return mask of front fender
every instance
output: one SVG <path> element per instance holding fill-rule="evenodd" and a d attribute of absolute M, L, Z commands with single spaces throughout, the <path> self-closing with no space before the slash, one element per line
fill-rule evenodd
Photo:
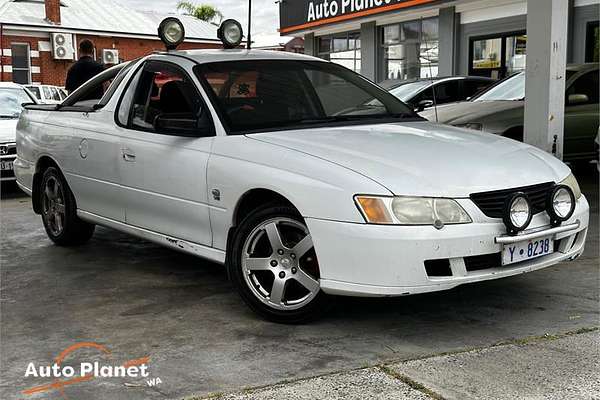
<path fill-rule="evenodd" d="M 232 224 L 234 212 L 239 201 L 245 193 L 253 189 L 267 189 L 277 193 L 289 200 L 305 218 L 311 218 L 360 223 L 365 222 L 354 203 L 353 196 L 358 193 L 390 195 L 389 191 L 371 179 L 331 162 L 289 149 L 239 136 L 216 137 L 208 167 L 207 176 L 214 246 L 220 249 L 225 249 L 228 231 Z M 220 199 L 216 201 L 210 193 L 214 188 L 220 191 Z"/>

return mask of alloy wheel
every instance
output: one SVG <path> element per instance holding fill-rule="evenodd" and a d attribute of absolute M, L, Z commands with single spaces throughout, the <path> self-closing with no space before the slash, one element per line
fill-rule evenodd
<path fill-rule="evenodd" d="M 42 201 L 43 209 L 43 216 L 53 236 L 59 236 L 63 231 L 66 218 L 65 198 L 63 189 L 58 179 L 51 175 L 45 182 Z"/>
<path fill-rule="evenodd" d="M 280 310 L 293 310 L 298 309 L 311 302 L 320 291 L 318 264 L 311 236 L 307 228 L 303 223 L 291 218 L 279 217 L 265 221 L 253 229 L 246 239 L 241 262 L 245 281 L 255 297 L 268 306 Z"/>

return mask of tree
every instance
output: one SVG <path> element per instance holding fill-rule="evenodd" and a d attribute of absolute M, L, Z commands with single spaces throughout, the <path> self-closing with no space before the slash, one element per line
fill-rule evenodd
<path fill-rule="evenodd" d="M 216 8 L 210 5 L 206 4 L 202 4 L 198 5 L 194 3 L 188 1 L 180 0 L 177 5 L 177 10 L 183 11 L 185 15 L 189 15 L 204 21 L 209 22 L 213 22 L 218 19 L 217 23 L 221 22 L 223 18 L 223 14 Z"/>

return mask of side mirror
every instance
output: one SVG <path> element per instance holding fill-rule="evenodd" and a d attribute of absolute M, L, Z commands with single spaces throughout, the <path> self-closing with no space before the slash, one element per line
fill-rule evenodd
<path fill-rule="evenodd" d="M 415 111 L 418 112 L 424 111 L 425 109 L 433 106 L 434 104 L 435 103 L 431 100 L 421 100 L 417 105 L 415 108 Z"/>
<path fill-rule="evenodd" d="M 154 128 L 157 133 L 175 136 L 190 137 L 197 137 L 202 136 L 201 133 L 203 129 L 200 125 L 199 120 L 190 114 L 163 114 L 157 116 L 154 121 Z"/>
<path fill-rule="evenodd" d="M 589 99 L 587 95 L 583 94 L 572 94 L 568 96 L 568 105 L 578 105 L 585 104 L 589 102 Z"/>

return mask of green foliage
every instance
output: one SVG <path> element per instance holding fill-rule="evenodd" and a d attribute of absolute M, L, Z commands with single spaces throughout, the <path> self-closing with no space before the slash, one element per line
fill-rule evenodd
<path fill-rule="evenodd" d="M 223 15 L 218 9 L 211 5 L 206 4 L 202 4 L 198 5 L 194 3 L 187 1 L 182 0 L 178 2 L 177 6 L 177 10 L 182 11 L 185 15 L 189 15 L 204 21 L 209 22 L 214 22 L 219 23 L 223 20 Z"/>

